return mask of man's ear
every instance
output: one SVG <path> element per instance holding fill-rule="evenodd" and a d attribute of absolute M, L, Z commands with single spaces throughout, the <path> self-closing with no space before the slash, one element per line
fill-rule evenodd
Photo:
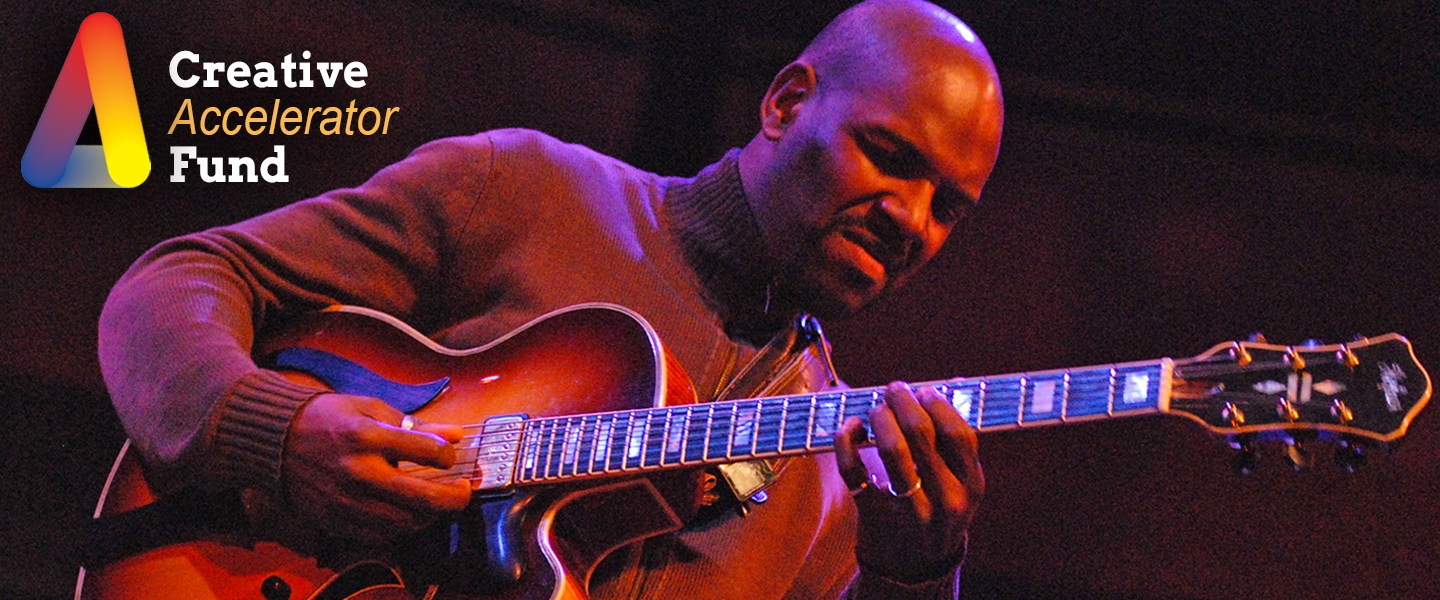
<path fill-rule="evenodd" d="M 792 123 L 807 100 L 811 99 L 815 91 L 816 77 L 812 66 L 804 62 L 798 61 L 789 64 L 778 73 L 767 92 L 762 103 L 761 110 L 762 133 L 769 140 L 778 140 L 788 126 Z"/>

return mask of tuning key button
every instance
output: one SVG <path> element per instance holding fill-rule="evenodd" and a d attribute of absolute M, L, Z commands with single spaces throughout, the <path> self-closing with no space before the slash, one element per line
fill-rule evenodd
<path fill-rule="evenodd" d="M 1221 416 L 1224 419 L 1233 427 L 1239 429 L 1245 422 L 1245 414 L 1233 403 L 1227 401 L 1222 409 Z"/>
<path fill-rule="evenodd" d="M 1255 343 L 1268 343 L 1268 341 L 1263 333 L 1259 332 L 1254 332 L 1249 336 L 1249 341 Z"/>
<path fill-rule="evenodd" d="M 1306 360 L 1291 347 L 1286 349 L 1285 359 L 1286 361 L 1294 371 L 1300 371 L 1306 369 Z"/>
<path fill-rule="evenodd" d="M 1277 403 L 1277 414 L 1282 418 L 1291 423 L 1298 422 L 1300 418 L 1299 412 L 1295 405 L 1287 398 L 1281 397 Z"/>
<path fill-rule="evenodd" d="M 1236 361 L 1237 365 L 1243 367 L 1248 365 L 1254 360 L 1246 349 L 1239 342 L 1233 342 L 1229 352 L 1230 356 Z"/>
<path fill-rule="evenodd" d="M 1333 400 L 1331 408 L 1331 413 L 1341 425 L 1347 425 L 1354 420 L 1354 416 L 1353 412 L 1343 400 L 1337 398 Z"/>
<path fill-rule="evenodd" d="M 1360 364 L 1358 356 L 1346 345 L 1342 344 L 1337 352 L 1337 361 L 1347 366 L 1352 370 Z"/>

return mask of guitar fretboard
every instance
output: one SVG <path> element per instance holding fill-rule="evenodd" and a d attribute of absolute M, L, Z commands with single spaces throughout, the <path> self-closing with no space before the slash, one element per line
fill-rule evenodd
<path fill-rule="evenodd" d="M 869 431 L 869 411 L 883 400 L 883 388 L 876 387 L 797 395 L 516 421 L 490 428 L 515 443 L 478 442 L 480 466 L 513 465 L 513 484 L 549 483 L 567 479 L 822 452 L 833 448 L 833 435 L 848 417 L 858 417 Z M 936 387 L 978 432 L 1165 411 L 1173 362 L 1162 360 L 979 378 L 962 378 L 916 385 Z"/>

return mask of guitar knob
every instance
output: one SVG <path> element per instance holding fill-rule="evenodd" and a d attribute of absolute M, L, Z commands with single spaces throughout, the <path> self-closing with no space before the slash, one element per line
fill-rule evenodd
<path fill-rule="evenodd" d="M 261 585 L 261 595 L 266 600 L 289 600 L 292 593 L 292 589 L 290 585 L 280 577 L 272 575 L 264 580 Z"/>
<path fill-rule="evenodd" d="M 1348 473 L 1355 473 L 1365 465 L 1367 458 L 1363 447 L 1348 440 L 1342 440 L 1336 448 L 1335 457 L 1336 465 Z"/>

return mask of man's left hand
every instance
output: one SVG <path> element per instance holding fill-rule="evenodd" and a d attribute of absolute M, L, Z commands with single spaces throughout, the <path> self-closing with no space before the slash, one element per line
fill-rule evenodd
<path fill-rule="evenodd" d="M 856 557 L 864 570 L 896 581 L 914 583 L 939 578 L 957 566 L 965 551 L 966 531 L 984 493 L 985 483 L 979 460 L 976 433 L 935 388 L 924 388 L 917 393 L 906 384 L 895 382 L 886 387 L 884 401 L 868 413 L 876 445 L 889 478 L 889 489 L 872 481 L 857 448 L 867 437 L 860 419 L 848 418 L 835 438 L 836 461 L 842 478 L 851 491 L 860 514 Z"/>

